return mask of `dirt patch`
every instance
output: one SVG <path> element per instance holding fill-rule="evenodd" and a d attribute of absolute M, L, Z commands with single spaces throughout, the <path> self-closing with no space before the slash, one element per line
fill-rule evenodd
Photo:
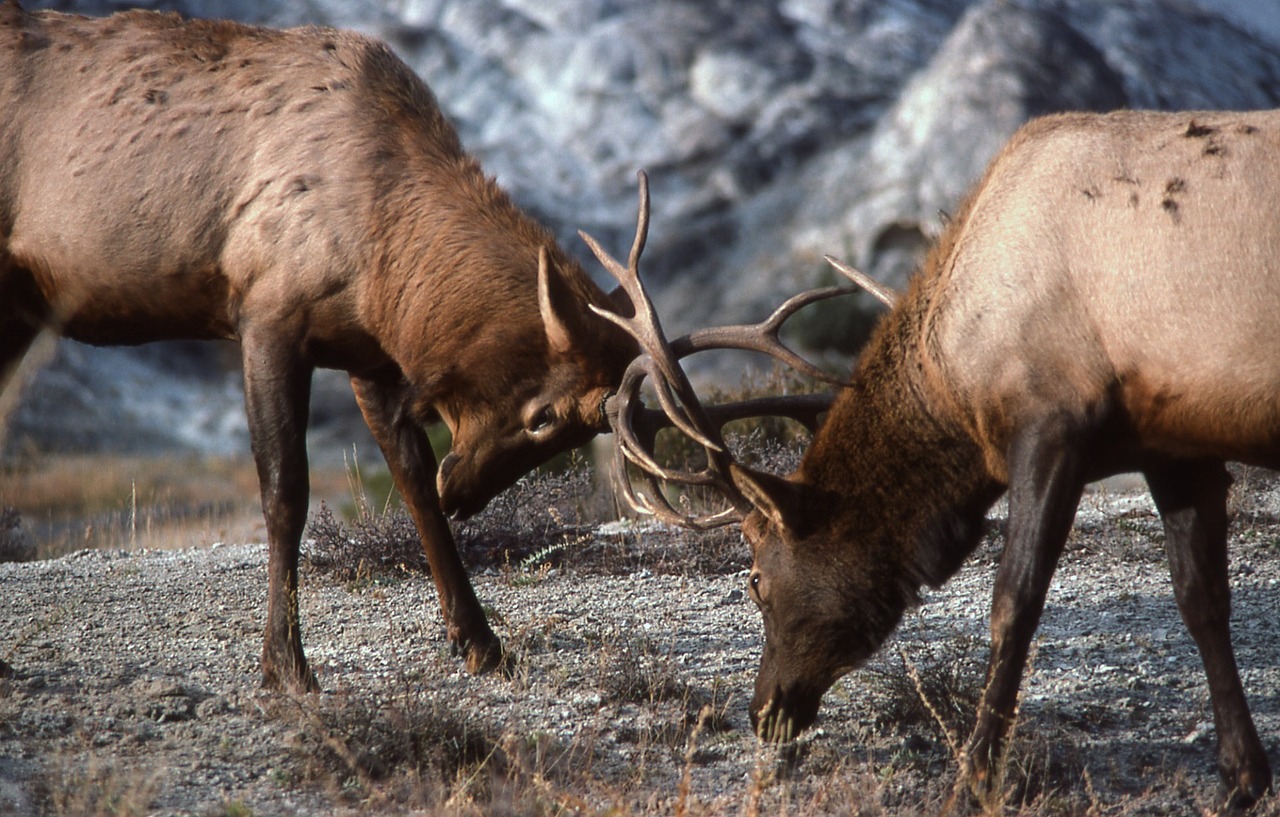
<path fill-rule="evenodd" d="M 873 664 L 848 676 L 827 695 L 817 728 L 783 750 L 762 748 L 750 732 L 746 708 L 761 647 L 760 618 L 746 598 L 742 571 L 690 569 L 677 552 L 698 547 L 698 539 L 665 529 L 610 525 L 557 549 L 555 562 L 479 566 L 474 581 L 513 657 L 507 673 L 471 678 L 449 654 L 432 584 L 418 573 L 347 578 L 306 565 L 301 592 L 305 642 L 325 692 L 299 697 L 263 692 L 257 687 L 265 594 L 265 546 L 247 545 L 160 552 L 86 551 L 50 561 L 0 565 L 0 812 L 18 814 L 288 815 L 361 814 L 758 814 L 937 814 L 947 806 L 982 675 L 992 574 L 1001 546 L 996 518 L 991 536 L 954 580 L 911 613 Z M 1215 738 L 1202 669 L 1172 601 L 1158 522 L 1143 494 L 1123 490 L 1088 495 L 1052 589 L 1027 680 L 1010 764 L 1008 812 L 1035 814 L 1109 813 L 1199 814 L 1216 803 Z M 1255 497 L 1238 504 L 1232 567 L 1237 652 L 1259 729 L 1272 753 L 1280 736 L 1280 647 L 1273 633 L 1280 602 L 1280 526 L 1270 512 L 1268 486 L 1246 485 Z M 615 575 L 600 569 L 602 551 L 624 558 Z"/>

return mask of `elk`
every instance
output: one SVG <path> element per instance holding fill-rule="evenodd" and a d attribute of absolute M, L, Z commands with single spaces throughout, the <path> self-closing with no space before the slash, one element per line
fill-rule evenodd
<path fill-rule="evenodd" d="M 637 350 L 631 338 L 587 309 L 618 307 L 556 243 L 551 233 L 523 214 L 463 148 L 426 85 L 383 43 L 356 33 L 313 27 L 279 30 L 137 10 L 99 19 L 23 10 L 13 1 L 0 4 L 0 250 L 0 387 L 43 329 L 93 344 L 129 344 L 172 339 L 231 339 L 240 342 L 246 408 L 269 540 L 269 589 L 261 670 L 267 687 L 314 690 L 318 683 L 303 654 L 297 597 L 299 548 L 308 509 L 309 480 L 305 434 L 312 371 L 319 366 L 347 371 L 361 410 L 420 533 L 452 646 L 473 673 L 493 669 L 503 655 L 458 555 L 446 517 L 470 515 L 536 465 L 608 428 L 601 408 Z M 438 466 L 423 427 L 440 419 L 450 428 L 453 446 Z"/>
<path fill-rule="evenodd" d="M 753 556 L 747 590 L 763 615 L 765 642 L 750 715 L 762 739 L 782 742 L 814 722 L 824 692 L 879 649 L 925 586 L 939 587 L 978 545 L 987 509 L 1008 493 L 1006 544 L 994 581 L 987 685 L 960 774 L 980 797 L 996 792 L 1022 674 L 1052 577 L 1086 483 L 1122 472 L 1143 473 L 1163 523 L 1175 598 L 1205 667 L 1218 737 L 1218 766 L 1230 806 L 1248 806 L 1268 789 L 1273 778 L 1242 688 L 1229 631 L 1227 460 L 1273 468 L 1280 465 L 1280 338 L 1272 327 L 1280 289 L 1280 112 L 1117 113 L 1054 115 L 1025 124 L 994 159 L 902 294 L 880 293 L 893 307 L 878 325 L 795 472 L 784 478 L 741 465 L 725 445 L 712 410 L 701 406 L 678 365 L 683 354 L 736 344 L 722 333 L 715 342 L 695 343 L 698 333 L 668 342 L 644 301 L 636 254 L 626 268 L 599 249 L 596 254 L 639 303 L 633 318 L 614 317 L 643 347 L 611 408 L 622 456 L 646 471 L 646 490 L 625 487 L 633 507 L 688 526 L 740 521 Z M 707 449 L 708 466 L 697 473 L 663 468 L 647 450 L 657 423 L 637 396 L 638 382 L 652 376 L 667 417 Z M 656 490 L 662 480 L 716 485 L 731 502 L 726 512 L 695 519 L 675 510 Z"/>

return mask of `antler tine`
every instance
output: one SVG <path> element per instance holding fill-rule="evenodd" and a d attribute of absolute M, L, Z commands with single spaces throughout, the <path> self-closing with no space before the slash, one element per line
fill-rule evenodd
<path fill-rule="evenodd" d="M 634 337 L 647 355 L 658 368 L 660 376 L 653 378 L 660 401 L 664 409 L 680 429 L 704 447 L 720 450 L 724 447 L 717 430 L 713 429 L 697 415 L 700 409 L 696 396 L 666 338 L 651 300 L 640 281 L 639 262 L 647 240 L 650 204 L 647 173 L 639 171 L 639 199 L 636 233 L 626 268 L 616 260 L 592 237 L 584 232 L 579 233 L 600 262 L 622 286 L 632 303 L 635 313 L 633 317 L 627 318 L 591 304 L 592 311 L 615 324 Z"/>
<path fill-rule="evenodd" d="M 899 297 L 899 292 L 853 267 L 841 261 L 830 255 L 824 255 L 825 260 L 834 268 L 859 287 L 866 291 L 891 308 L 895 305 Z"/>
<path fill-rule="evenodd" d="M 627 459 L 621 449 L 615 453 L 614 471 L 618 489 L 627 505 L 634 511 L 642 515 L 651 516 L 665 523 L 698 530 L 705 530 L 741 521 L 745 515 L 745 511 L 733 506 L 715 513 L 698 516 L 687 515 L 675 509 L 664 493 L 658 477 L 642 469 L 639 478 L 649 493 L 637 493 L 634 483 L 625 473 Z"/>
<path fill-rule="evenodd" d="M 637 175 L 639 200 L 638 205 L 637 225 L 632 247 L 628 259 L 628 269 L 637 273 L 640 259 L 647 242 L 650 214 L 650 203 L 648 177 L 644 170 L 638 170 Z"/>
<path fill-rule="evenodd" d="M 782 304 L 765 320 L 757 324 L 716 327 L 696 331 L 671 343 L 677 357 L 713 349 L 739 349 L 766 354 L 816 379 L 843 387 L 848 381 L 831 375 L 804 358 L 782 342 L 779 333 L 784 323 L 803 307 L 819 301 L 859 291 L 856 287 L 814 288 L 793 296 Z"/>
<path fill-rule="evenodd" d="M 661 427 L 672 424 L 672 418 L 662 413 L 644 409 L 638 395 L 640 385 L 646 377 L 653 377 L 653 361 L 645 355 L 633 362 L 626 372 L 610 411 L 612 415 L 615 408 L 618 422 L 611 422 L 617 434 L 619 447 L 625 452 L 630 460 L 647 472 L 655 473 L 662 479 L 683 482 L 693 481 L 696 477 L 689 472 L 673 471 L 662 466 L 648 454 L 657 432 Z"/>

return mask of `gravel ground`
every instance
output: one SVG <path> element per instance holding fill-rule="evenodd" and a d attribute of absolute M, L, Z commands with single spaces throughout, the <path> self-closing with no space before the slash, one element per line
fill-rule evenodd
<path fill-rule="evenodd" d="M 83 552 L 49 561 L 0 565 L 0 658 L 9 665 L 0 681 L 0 814 L 315 815 L 337 813 L 711 813 L 938 813 L 957 774 L 951 739 L 962 738 L 979 690 L 992 574 L 1001 543 L 995 532 L 955 579 L 911 613 L 875 663 L 847 677 L 828 694 L 817 728 L 783 751 L 761 748 L 750 733 L 746 707 L 761 646 L 760 619 L 743 592 L 744 574 L 679 575 L 643 567 L 622 576 L 575 568 L 575 543 L 555 569 L 485 569 L 473 578 L 514 658 L 509 673 L 471 678 L 448 653 L 433 587 L 424 576 L 345 583 L 314 567 L 304 567 L 301 596 L 305 644 L 325 692 L 298 698 L 259 690 L 259 651 L 265 601 L 265 545 L 220 545 L 183 551 Z M 1053 587 L 1028 678 L 1009 773 L 1012 809 L 1021 813 L 1203 814 L 1216 796 L 1215 737 L 1200 662 L 1171 600 L 1156 519 L 1145 495 L 1123 486 L 1087 495 Z M 1280 655 L 1274 612 L 1280 608 L 1280 525 L 1268 510 L 1276 493 L 1267 483 L 1247 482 L 1233 533 L 1234 640 L 1260 732 L 1275 761 L 1280 728 Z M 674 533 L 612 525 L 596 538 L 646 544 Z M 938 716 L 921 707 L 921 689 Z"/>

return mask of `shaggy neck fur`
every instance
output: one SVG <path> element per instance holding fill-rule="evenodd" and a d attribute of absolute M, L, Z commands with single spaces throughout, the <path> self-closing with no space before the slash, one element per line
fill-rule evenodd
<path fill-rule="evenodd" d="M 887 600 L 886 607 L 902 609 L 916 602 L 920 585 L 938 586 L 954 574 L 980 541 L 985 513 L 1004 488 L 987 473 L 978 445 L 928 390 L 921 329 L 929 300 L 927 275 L 915 280 L 899 305 L 882 322 L 862 353 L 852 385 L 843 392 L 803 460 L 799 476 L 827 498 L 839 563 L 860 565 L 875 574 L 870 586 L 897 588 L 898 600 Z"/>

